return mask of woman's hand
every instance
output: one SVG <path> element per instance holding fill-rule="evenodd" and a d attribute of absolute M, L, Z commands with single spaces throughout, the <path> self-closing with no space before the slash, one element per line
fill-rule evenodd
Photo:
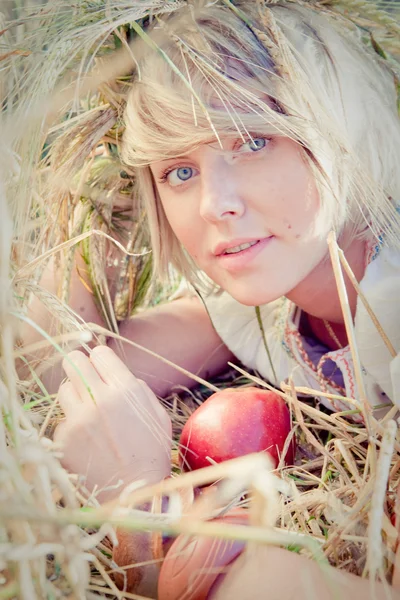
<path fill-rule="evenodd" d="M 63 453 L 62 464 L 68 471 L 85 476 L 85 486 L 92 492 L 95 488 L 102 490 L 123 481 L 117 489 L 108 489 L 100 492 L 97 497 L 101 503 L 117 496 L 131 482 L 141 480 L 149 484 L 157 482 L 170 475 L 171 423 L 167 413 L 147 384 L 135 377 L 111 349 L 105 346 L 98 346 L 92 352 L 90 358 L 80 351 L 72 351 L 63 364 L 68 380 L 59 388 L 58 399 L 66 417 L 56 428 L 54 438 L 56 443 L 61 445 Z"/>

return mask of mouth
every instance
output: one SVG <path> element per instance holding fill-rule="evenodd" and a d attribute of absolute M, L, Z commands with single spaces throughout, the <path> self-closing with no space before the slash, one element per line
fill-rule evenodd
<path fill-rule="evenodd" d="M 255 241 L 243 243 L 233 247 L 227 248 L 224 252 L 223 250 L 222 255 L 235 254 L 236 254 L 254 246 L 259 243 L 260 240 L 255 240 Z"/>
<path fill-rule="evenodd" d="M 214 248 L 213 253 L 217 258 L 222 257 L 228 255 L 239 254 L 246 251 L 255 246 L 272 236 L 268 236 L 266 239 L 265 237 L 259 238 L 238 238 L 230 240 L 231 241 L 221 242 Z"/>
<path fill-rule="evenodd" d="M 252 268 L 257 263 L 252 263 L 276 237 L 272 235 L 263 238 L 244 241 L 238 240 L 229 244 L 220 244 L 216 249 L 214 253 L 219 265 L 224 269 L 233 273 L 239 273 L 246 269 Z"/>

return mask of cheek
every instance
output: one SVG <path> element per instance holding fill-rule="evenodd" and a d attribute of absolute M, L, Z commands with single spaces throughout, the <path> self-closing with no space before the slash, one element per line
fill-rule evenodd
<path fill-rule="evenodd" d="M 258 198 L 258 211 L 267 215 L 273 220 L 274 224 L 279 226 L 280 234 L 294 235 L 304 230 L 305 226 L 313 220 L 319 209 L 319 198 L 314 179 L 309 167 L 299 151 L 287 143 L 283 143 L 278 152 L 272 155 L 272 159 L 265 162 L 262 166 L 254 165 L 254 171 L 246 173 L 247 188 L 251 190 L 253 198 Z"/>
<path fill-rule="evenodd" d="M 286 185 L 286 191 L 281 205 L 282 209 L 283 229 L 286 235 L 297 240 L 303 237 L 307 237 L 314 229 L 314 225 L 318 216 L 320 204 L 319 195 L 312 175 L 305 169 L 301 169 L 299 173 Z"/>
<path fill-rule="evenodd" d="M 311 234 L 315 234 L 317 228 L 318 216 L 320 213 L 320 199 L 319 194 L 314 178 L 309 174 L 306 188 L 305 199 L 305 208 L 304 212 L 305 218 L 305 227 L 307 232 Z"/>
<path fill-rule="evenodd" d="M 319 209 L 320 203 L 319 195 L 315 180 L 311 173 L 307 172 L 307 176 L 305 188 L 306 188 L 305 195 L 306 208 L 313 212 L 317 211 Z"/>
<path fill-rule="evenodd" d="M 199 223 L 196 223 L 194 216 L 189 209 L 187 205 L 176 203 L 162 203 L 165 216 L 175 236 L 193 258 L 196 258 L 197 254 L 197 244 L 199 236 Z"/>

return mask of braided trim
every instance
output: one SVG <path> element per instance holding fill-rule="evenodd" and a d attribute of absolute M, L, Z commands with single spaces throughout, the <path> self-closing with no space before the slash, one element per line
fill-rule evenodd
<path fill-rule="evenodd" d="M 345 395 L 345 391 L 343 387 L 337 384 L 326 377 L 322 372 L 323 360 L 327 360 L 329 358 L 328 355 L 324 355 L 320 360 L 317 366 L 312 362 L 303 346 L 303 341 L 301 336 L 298 330 L 291 332 L 296 344 L 299 353 L 301 357 L 304 362 L 316 375 L 322 391 L 328 392 L 329 388 L 332 388 L 339 392 L 341 395 Z"/>

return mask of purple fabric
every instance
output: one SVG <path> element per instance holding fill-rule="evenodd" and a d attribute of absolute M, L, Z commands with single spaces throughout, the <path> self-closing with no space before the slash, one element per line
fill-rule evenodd
<path fill-rule="evenodd" d="M 302 336 L 303 347 L 312 363 L 317 367 L 321 359 L 326 353 L 330 351 L 328 348 L 313 338 L 306 336 Z M 328 359 L 323 363 L 322 372 L 325 377 L 341 387 L 345 388 L 342 372 L 333 360 Z"/>

